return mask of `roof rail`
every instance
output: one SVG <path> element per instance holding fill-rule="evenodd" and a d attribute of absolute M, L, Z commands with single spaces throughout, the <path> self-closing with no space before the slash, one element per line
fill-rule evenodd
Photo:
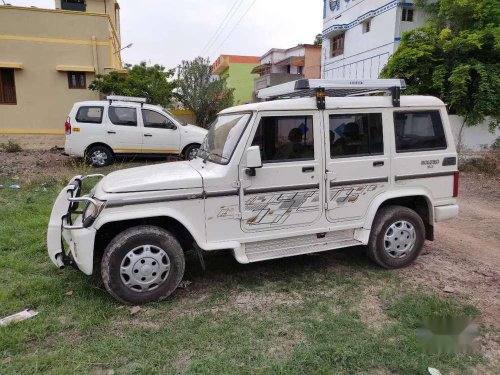
<path fill-rule="evenodd" d="M 141 107 L 147 102 L 146 98 L 133 97 L 123 96 L 111 95 L 106 97 L 106 101 L 107 99 L 111 105 L 113 101 L 128 102 L 140 103 Z"/>
<path fill-rule="evenodd" d="M 393 100 L 393 106 L 400 107 L 400 94 L 401 90 L 406 88 L 406 84 L 404 80 L 400 79 L 385 79 L 363 80 L 336 80 L 314 79 L 303 79 L 290 82 L 259 90 L 257 97 L 266 100 L 271 100 L 280 98 L 313 97 L 311 96 L 322 97 L 322 105 L 324 105 L 324 97 L 339 97 L 369 95 L 375 93 L 390 93 Z M 318 107 L 321 105 L 318 97 Z"/>

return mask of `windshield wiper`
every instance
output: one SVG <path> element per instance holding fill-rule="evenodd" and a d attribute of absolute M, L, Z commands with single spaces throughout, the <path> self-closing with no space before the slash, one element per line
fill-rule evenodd
<path fill-rule="evenodd" d="M 205 164 L 209 157 L 213 156 L 218 157 L 225 160 L 229 160 L 229 159 L 221 155 L 204 150 L 202 151 L 206 153 L 206 155 L 203 159 L 203 161 Z"/>

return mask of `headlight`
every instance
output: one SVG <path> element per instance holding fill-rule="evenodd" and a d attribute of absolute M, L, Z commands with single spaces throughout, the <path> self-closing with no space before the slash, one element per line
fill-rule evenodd
<path fill-rule="evenodd" d="M 104 207 L 106 203 L 105 201 L 101 201 L 97 199 L 93 198 L 96 203 L 96 204 L 89 202 L 88 203 L 83 213 L 82 219 L 84 227 L 89 227 L 98 216 Z"/>

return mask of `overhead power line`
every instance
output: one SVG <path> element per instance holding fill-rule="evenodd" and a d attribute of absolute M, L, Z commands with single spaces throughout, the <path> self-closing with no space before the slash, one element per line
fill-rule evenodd
<path fill-rule="evenodd" d="M 253 0 L 253 1 L 251 4 L 243 14 L 233 27 L 229 33 L 226 37 L 218 47 L 218 48 L 213 51 L 215 52 L 219 51 L 230 37 L 232 34 L 234 32 L 241 22 L 249 12 L 251 9 L 255 4 L 257 0 Z"/>
<path fill-rule="evenodd" d="M 201 54 L 203 55 L 204 53 L 209 51 L 210 49 L 220 36 L 224 29 L 228 24 L 231 19 L 236 13 L 241 6 L 245 0 L 236 0 L 224 18 L 215 32 L 211 37 L 203 49 Z"/>

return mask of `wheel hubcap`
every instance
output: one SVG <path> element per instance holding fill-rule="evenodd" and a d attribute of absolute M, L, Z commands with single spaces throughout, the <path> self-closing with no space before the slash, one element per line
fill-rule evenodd
<path fill-rule="evenodd" d="M 145 292 L 153 290 L 159 287 L 168 277 L 170 270 L 170 259 L 164 250 L 154 245 L 143 245 L 128 252 L 122 261 L 120 269 L 121 281 L 130 289 L 137 292 Z"/>
<path fill-rule="evenodd" d="M 407 221 L 397 221 L 390 226 L 387 230 L 384 237 L 384 247 L 389 256 L 393 258 L 402 258 L 407 256 L 413 250 L 416 240 L 416 232 L 413 225 Z"/>
<path fill-rule="evenodd" d="M 91 156 L 92 163 L 95 165 L 101 166 L 105 165 L 108 158 L 107 154 L 105 152 L 98 150 L 94 152 L 93 152 Z"/>
<path fill-rule="evenodd" d="M 191 160 L 195 158 L 198 151 L 198 148 L 193 148 L 195 149 L 191 149 L 188 153 L 187 158 L 189 160 Z"/>

